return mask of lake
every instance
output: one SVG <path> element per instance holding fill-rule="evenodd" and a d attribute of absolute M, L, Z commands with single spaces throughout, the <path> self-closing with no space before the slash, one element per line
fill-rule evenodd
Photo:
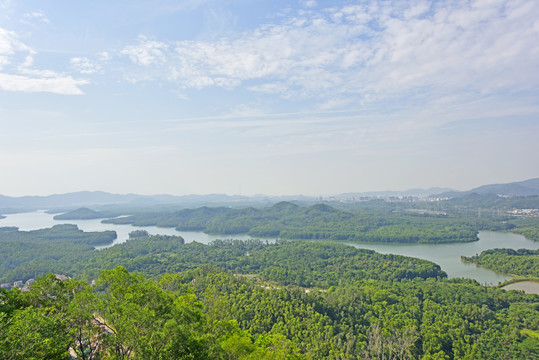
<path fill-rule="evenodd" d="M 539 249 L 539 242 L 531 241 L 520 235 L 502 232 L 482 231 L 478 233 L 479 241 L 468 243 L 436 244 L 419 244 L 359 243 L 345 242 L 345 244 L 359 248 L 370 249 L 383 254 L 395 254 L 419 258 L 431 261 L 440 265 L 450 278 L 457 277 L 463 277 L 475 279 L 482 284 L 493 285 L 511 279 L 511 276 L 502 274 L 461 261 L 460 256 L 471 256 L 479 253 L 484 250 L 495 248 L 530 249 Z M 101 219 L 87 220 L 69 220 L 57 221 L 53 219 L 54 215 L 42 211 L 6 215 L 6 219 L 0 219 L 0 227 L 7 226 L 17 226 L 22 231 L 27 231 L 51 227 L 55 225 L 68 223 L 77 225 L 83 231 L 100 231 L 111 230 L 116 231 L 118 237 L 113 244 L 117 244 L 127 241 L 129 232 L 138 229 L 142 229 L 153 235 L 175 235 L 182 236 L 186 242 L 197 242 L 207 244 L 214 240 L 219 239 L 231 238 L 245 240 L 253 238 L 247 235 L 233 235 L 229 236 L 217 235 L 210 235 L 200 232 L 193 232 L 177 231 L 173 228 L 164 228 L 152 226 L 140 227 L 128 225 L 102 224 Z M 275 239 L 267 239 L 271 242 Z"/>
<path fill-rule="evenodd" d="M 505 275 L 468 263 L 461 262 L 461 256 L 472 256 L 480 253 L 485 250 L 496 248 L 504 248 L 519 249 L 523 248 L 536 250 L 539 249 L 539 243 L 528 239 L 521 235 L 511 233 L 487 231 L 481 231 L 478 235 L 479 241 L 464 243 L 438 244 L 394 244 L 382 243 L 378 244 L 368 243 L 345 243 L 358 248 L 370 249 L 383 254 L 395 254 L 420 258 L 437 263 L 447 273 L 450 278 L 459 277 L 473 278 L 483 284 L 494 285 L 512 278 L 511 276 Z"/>
<path fill-rule="evenodd" d="M 144 230 L 153 235 L 171 235 L 182 236 L 186 243 L 195 241 L 201 243 L 207 244 L 217 239 L 232 238 L 242 240 L 252 239 L 252 237 L 245 235 L 224 236 L 222 235 L 210 235 L 200 232 L 194 232 L 178 231 L 173 228 L 167 228 L 152 226 L 136 227 L 129 225 L 103 224 L 100 219 L 82 220 L 54 220 L 53 217 L 57 214 L 49 214 L 43 211 L 12 214 L 5 215 L 6 219 L 0 219 L 0 227 L 9 226 L 16 226 L 22 231 L 27 231 L 48 228 L 60 224 L 75 224 L 82 230 L 86 232 L 94 232 L 110 230 L 116 231 L 117 238 L 112 245 L 101 247 L 99 248 L 104 248 L 127 241 L 129 237 L 129 233 L 135 230 Z"/>
<path fill-rule="evenodd" d="M 539 296 L 539 282 L 529 281 L 524 281 L 520 282 L 514 283 L 501 287 L 504 289 L 507 290 L 519 290 L 523 291 L 527 293 L 538 294 Z"/>

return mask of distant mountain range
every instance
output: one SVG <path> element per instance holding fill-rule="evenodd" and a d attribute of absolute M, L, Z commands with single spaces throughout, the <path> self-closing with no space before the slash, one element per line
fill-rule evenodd
<path fill-rule="evenodd" d="M 167 195 L 114 194 L 98 191 L 82 191 L 78 192 L 45 196 L 32 196 L 12 197 L 0 195 L 0 213 L 27 211 L 46 209 L 61 212 L 76 209 L 82 207 L 87 207 L 103 209 L 122 208 L 138 209 L 141 211 L 150 207 L 164 209 L 173 209 L 204 206 L 219 206 L 244 207 L 256 205 L 261 206 L 268 206 L 280 201 L 313 202 L 321 201 L 320 197 L 300 196 L 271 196 L 261 195 L 250 196 L 218 194 L 177 196 Z M 456 191 L 446 188 L 412 189 L 404 191 L 386 191 L 351 193 L 346 193 L 324 198 L 321 200 L 337 200 L 367 197 L 418 196 L 458 197 L 473 193 L 482 194 L 494 194 L 504 196 L 522 196 L 539 195 L 539 178 L 524 181 L 501 184 L 484 185 L 467 191 Z"/>
<path fill-rule="evenodd" d="M 347 199 L 363 197 L 385 197 L 408 196 L 427 196 L 432 194 L 436 194 L 446 192 L 454 192 L 454 190 L 449 188 L 432 187 L 428 189 L 411 189 L 403 191 L 382 191 L 360 192 L 345 193 L 336 195 L 329 198 L 343 199 Z"/>
<path fill-rule="evenodd" d="M 466 191 L 454 191 L 444 192 L 437 195 L 443 197 L 457 197 L 475 193 L 480 195 L 489 194 L 493 194 L 503 196 L 528 196 L 539 195 L 539 178 L 536 178 L 523 181 L 500 184 L 493 184 L 485 185 Z"/>
<path fill-rule="evenodd" d="M 23 210 L 41 210 L 45 209 L 54 210 L 70 210 L 82 207 L 106 208 L 111 206 L 118 207 L 141 208 L 151 206 L 160 207 L 175 204 L 195 205 L 197 206 L 217 204 L 230 204 L 249 201 L 249 197 L 243 196 L 231 196 L 223 194 L 195 195 L 178 196 L 168 195 L 148 195 L 126 194 L 115 194 L 98 191 L 83 191 L 63 194 L 57 194 L 46 196 L 32 196 L 12 197 L 0 195 L 0 212 L 15 212 Z"/>

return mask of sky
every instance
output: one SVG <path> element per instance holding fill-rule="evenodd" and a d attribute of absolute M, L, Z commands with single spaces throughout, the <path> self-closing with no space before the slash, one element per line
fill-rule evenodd
<path fill-rule="evenodd" d="M 510 182 L 539 177 L 539 0 L 360 1 L 202 0 L 126 1 L 0 0 L 0 194 L 13 196 L 50 194 L 86 190 L 119 193 L 157 194 L 328 195 L 349 192 L 400 190 L 438 186 L 464 190 L 485 184 Z"/>

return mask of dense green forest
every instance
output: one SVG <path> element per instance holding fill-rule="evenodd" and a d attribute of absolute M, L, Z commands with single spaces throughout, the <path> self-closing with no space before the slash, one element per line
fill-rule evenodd
<path fill-rule="evenodd" d="M 530 277 L 535 277 L 539 278 L 539 250 L 519 249 L 520 250 L 506 249 L 490 249 L 481 252 L 481 254 L 470 257 L 462 257 L 463 261 L 471 262 L 485 267 L 490 269 L 508 274 Z"/>
<path fill-rule="evenodd" d="M 293 242 L 283 241 L 271 244 L 256 240 L 244 241 L 225 240 L 206 245 L 195 243 L 184 244 L 183 238 L 175 236 L 154 236 L 134 239 L 101 251 L 94 251 L 83 235 L 77 241 L 70 238 L 71 234 L 88 234 L 88 237 L 108 236 L 110 232 L 100 233 L 85 233 L 72 226 L 65 225 L 32 232 L 12 231 L 8 238 L 35 236 L 35 241 L 0 240 L 1 272 L 0 282 L 24 280 L 51 272 L 92 280 L 96 278 L 101 270 L 124 266 L 130 271 L 140 271 L 150 276 L 157 276 L 166 272 L 177 272 L 208 264 L 240 274 L 259 274 L 263 279 L 288 284 L 293 277 L 293 284 L 304 286 L 327 286 L 336 285 L 343 281 L 354 281 L 364 279 L 395 280 L 446 276 L 436 264 L 423 260 L 395 255 L 382 255 L 370 250 L 358 249 L 344 245 L 297 241 Z"/>
<path fill-rule="evenodd" d="M 466 242 L 477 240 L 477 227 L 484 224 L 477 221 L 459 221 L 452 218 L 419 216 L 397 213 L 389 213 L 374 211 L 365 211 L 359 214 L 336 209 L 327 205 L 319 204 L 308 207 L 303 207 L 290 203 L 282 202 L 265 209 L 248 208 L 242 209 L 220 208 L 208 208 L 186 209 L 171 213 L 151 213 L 104 220 L 105 223 L 124 224 L 132 224 L 136 226 L 149 226 L 174 227 L 181 231 L 203 231 L 207 233 L 229 235 L 245 233 L 255 237 L 277 237 L 286 239 L 329 240 L 376 242 L 423 243 Z"/>
<path fill-rule="evenodd" d="M 51 228 L 29 231 L 20 231 L 15 227 L 6 227 L 0 228 L 0 282 L 20 280 L 24 280 L 51 272 L 61 273 L 72 264 L 82 261 L 87 257 L 95 253 L 94 246 L 111 244 L 117 236 L 115 231 L 95 232 L 84 232 L 75 225 L 57 225 Z"/>
<path fill-rule="evenodd" d="M 531 240 L 539 241 L 539 218 L 535 217 L 529 217 L 525 218 L 521 218 L 515 219 L 510 222 L 515 227 L 509 231 L 520 234 Z"/>
<path fill-rule="evenodd" d="M 145 212 L 138 208 L 130 210 L 127 208 L 98 211 L 82 208 L 56 216 L 55 219 L 77 219 L 104 218 L 103 223 L 128 224 L 139 226 L 149 226 L 172 227 L 182 231 L 202 231 L 206 233 L 224 235 L 246 234 L 259 238 L 274 238 L 310 240 L 336 240 L 368 242 L 429 243 L 469 242 L 477 240 L 477 232 L 483 230 L 504 230 L 521 234 L 532 240 L 539 241 L 539 217 L 518 217 L 511 214 L 514 209 L 539 208 L 539 196 L 517 197 L 503 197 L 491 194 L 477 194 L 473 193 L 445 200 L 431 201 L 385 201 L 379 198 L 367 201 L 328 201 L 316 204 L 305 202 L 292 203 L 288 202 L 281 202 L 268 207 L 233 208 L 229 207 L 203 207 L 173 211 L 154 210 Z M 130 216 L 116 216 L 130 214 Z"/>
<path fill-rule="evenodd" d="M 319 291 L 310 291 L 294 286 L 266 286 L 251 278 L 240 277 L 208 265 L 174 274 L 163 274 L 154 281 L 120 267 L 102 272 L 93 286 L 84 281 L 66 280 L 62 281 L 51 275 L 40 279 L 26 292 L 0 290 L 0 359 L 67 359 L 69 353 L 82 359 L 394 359 L 535 359 L 539 351 L 539 297 L 516 292 L 483 287 L 473 281 L 459 280 L 415 279 L 398 282 L 366 280 L 351 282 Z"/>
<path fill-rule="evenodd" d="M 73 220 L 98 219 L 106 217 L 106 214 L 102 212 L 87 208 L 80 208 L 75 210 L 54 216 L 54 220 Z"/>
<path fill-rule="evenodd" d="M 401 256 L 380 254 L 339 244 L 302 241 L 279 241 L 275 242 L 224 240 L 207 245 L 196 243 L 185 244 L 181 237 L 169 236 L 138 237 L 146 234 L 136 232 L 126 243 L 99 251 L 92 250 L 88 242 L 104 234 L 89 233 L 88 238 L 74 226 L 61 226 L 33 232 L 20 232 L 15 228 L 5 229 L 6 238 L 0 241 L 0 253 L 10 259 L 39 256 L 27 265 L 22 261 L 9 273 L 11 277 L 33 272 L 50 271 L 71 276 L 74 280 L 62 281 L 50 274 L 31 285 L 28 292 L 0 290 L 0 359 L 67 359 L 69 350 L 81 359 L 432 359 L 531 359 L 539 352 L 539 296 L 484 287 L 472 280 L 448 279 L 436 264 L 423 260 Z M 33 237 L 35 242 L 9 253 L 9 238 L 29 241 Z M 39 248 L 42 258 L 30 249 L 48 242 L 49 247 Z"/>
<path fill-rule="evenodd" d="M 484 209 L 475 207 L 491 201 L 514 205 L 534 205 L 537 200 L 525 198 L 510 199 L 493 196 L 473 194 L 454 202 L 447 201 L 442 204 L 425 202 L 418 203 L 393 203 L 382 201 L 357 202 L 353 204 L 339 204 L 340 209 L 324 204 L 301 206 L 287 202 L 282 202 L 266 208 L 250 208 L 236 209 L 223 207 L 217 208 L 204 207 L 170 212 L 153 212 L 103 220 L 104 223 L 123 224 L 131 224 L 135 226 L 149 226 L 174 227 L 180 231 L 202 231 L 207 233 L 224 235 L 245 234 L 255 237 L 275 237 L 287 239 L 411 243 L 435 243 L 468 242 L 477 240 L 477 232 L 481 230 L 505 230 L 521 234 L 533 240 L 539 240 L 539 218 L 516 218 L 498 208 Z"/>

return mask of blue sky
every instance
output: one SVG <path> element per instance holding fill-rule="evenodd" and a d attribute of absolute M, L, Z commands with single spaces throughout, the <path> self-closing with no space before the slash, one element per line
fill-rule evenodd
<path fill-rule="evenodd" d="M 0 1 L 0 195 L 46 194 L 85 190 L 148 194 L 165 193 L 292 194 L 325 195 L 354 191 L 394 190 L 438 186 L 467 189 L 484 184 L 517 181 L 539 176 L 539 2 L 533 0 L 489 1 L 306 1 L 235 0 L 146 1 Z"/>

